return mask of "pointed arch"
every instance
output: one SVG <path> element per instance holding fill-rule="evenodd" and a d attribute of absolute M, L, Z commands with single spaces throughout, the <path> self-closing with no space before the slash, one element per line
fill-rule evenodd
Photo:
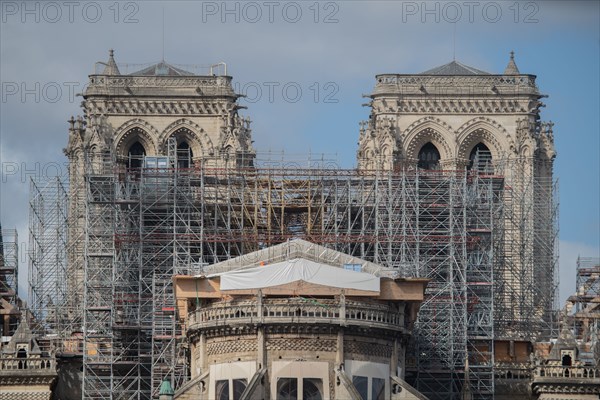
<path fill-rule="evenodd" d="M 159 137 L 158 142 L 160 151 L 166 154 L 168 138 L 176 134 L 178 144 L 182 141 L 186 141 L 195 157 L 201 157 L 210 155 L 214 155 L 214 146 L 212 141 L 203 128 L 194 122 L 186 118 L 180 118 L 169 125 L 163 130 Z"/>
<path fill-rule="evenodd" d="M 405 131 L 409 133 L 414 132 L 430 127 L 442 133 L 446 134 L 450 134 L 453 132 L 453 128 L 448 124 L 444 121 L 439 118 L 432 116 L 425 116 L 415 121 L 408 126 Z"/>
<path fill-rule="evenodd" d="M 436 147 L 440 154 L 440 161 L 453 159 L 453 153 L 448 141 L 449 135 L 441 133 L 430 126 L 426 126 L 419 130 L 411 133 L 407 136 L 407 145 L 405 151 L 405 156 L 410 160 L 416 161 L 418 158 L 419 152 L 424 145 L 430 142 Z"/>
<path fill-rule="evenodd" d="M 451 126 L 437 117 L 430 116 L 426 116 L 414 122 L 407 127 L 403 140 L 405 144 L 403 156 L 409 160 L 416 161 L 420 150 L 426 143 L 430 142 L 440 151 L 441 160 L 449 160 L 454 157 L 454 153 L 450 145 L 453 141 L 454 134 Z"/>
<path fill-rule="evenodd" d="M 472 150 L 480 143 L 486 146 L 489 150 L 494 160 L 501 160 L 506 153 L 508 142 L 508 133 L 504 127 L 492 119 L 487 117 L 477 117 L 468 121 L 457 130 L 457 139 L 458 145 L 457 158 L 463 162 L 468 162 Z"/>
<path fill-rule="evenodd" d="M 418 161 L 417 166 L 422 169 L 432 170 L 435 169 L 439 169 L 439 164 L 441 156 L 437 147 L 431 142 L 428 142 L 420 148 L 418 155 Z"/>
<path fill-rule="evenodd" d="M 115 150 L 118 157 L 122 158 L 127 157 L 129 148 L 137 141 L 143 146 L 146 152 L 146 155 L 156 155 L 157 151 L 155 141 L 159 134 L 158 130 L 152 125 L 146 121 L 139 118 L 135 118 L 128 121 L 121 125 L 115 132 Z"/>

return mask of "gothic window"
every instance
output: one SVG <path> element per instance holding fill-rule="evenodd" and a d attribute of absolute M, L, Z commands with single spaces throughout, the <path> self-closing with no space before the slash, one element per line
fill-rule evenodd
<path fill-rule="evenodd" d="M 20 359 L 18 363 L 18 369 L 27 369 L 27 351 L 24 349 L 22 348 L 17 351 L 17 358 Z"/>
<path fill-rule="evenodd" d="M 418 157 L 418 167 L 422 169 L 431 170 L 438 169 L 439 167 L 440 154 L 436 146 L 430 142 L 428 142 L 423 146 L 419 152 Z"/>
<path fill-rule="evenodd" d="M 473 148 L 470 154 L 469 159 L 469 163 L 468 170 L 474 170 L 480 173 L 486 173 L 490 174 L 493 173 L 492 156 L 490 151 L 488 147 L 484 144 L 480 142 Z"/>
<path fill-rule="evenodd" d="M 233 379 L 233 400 L 239 400 L 241 397 L 247 386 L 247 381 L 244 379 Z"/>
<path fill-rule="evenodd" d="M 562 357 L 562 366 L 572 366 L 572 358 L 570 354 L 564 354 Z"/>
<path fill-rule="evenodd" d="M 364 376 L 354 375 L 352 378 L 352 382 L 354 386 L 360 395 L 362 400 L 385 400 L 385 384 L 386 380 L 382 378 L 369 376 Z"/>
<path fill-rule="evenodd" d="M 143 164 L 144 157 L 146 153 L 145 149 L 142 144 L 138 140 L 129 147 L 128 154 L 128 162 L 129 168 L 136 169 L 140 169 Z"/>
<path fill-rule="evenodd" d="M 363 400 L 368 400 L 368 377 L 364 376 L 353 376 L 352 381 L 353 384 Z"/>
<path fill-rule="evenodd" d="M 322 400 L 322 380 L 313 378 L 303 378 L 303 393 L 302 400 Z"/>
<path fill-rule="evenodd" d="M 194 156 L 192 148 L 196 148 L 197 150 L 196 134 L 188 128 L 184 127 L 180 127 L 170 135 L 176 139 L 177 146 L 176 144 L 177 167 L 181 169 L 190 168 L 192 167 L 193 159 Z"/>
<path fill-rule="evenodd" d="M 193 156 L 192 150 L 189 145 L 187 141 L 181 141 L 177 146 L 177 160 L 178 168 L 190 168 Z"/>
<path fill-rule="evenodd" d="M 229 400 L 229 380 L 220 380 L 216 381 L 216 399 L 219 400 Z"/>
<path fill-rule="evenodd" d="M 239 400 L 242 394 L 247 386 L 247 379 L 234 379 L 232 380 L 216 380 L 216 400 Z M 232 393 L 230 393 L 230 382 L 231 384 Z"/>
<path fill-rule="evenodd" d="M 375 376 L 372 380 L 371 399 L 374 400 L 386 400 L 384 399 L 385 393 L 385 380 L 380 378 L 375 378 Z"/>
<path fill-rule="evenodd" d="M 277 396 L 276 400 L 297 400 L 298 392 L 298 383 L 296 378 L 279 378 L 277 385 Z"/>
<path fill-rule="evenodd" d="M 295 378 L 279 378 L 277 382 L 277 393 L 276 400 L 323 400 L 323 395 L 322 380 L 317 378 L 304 378 L 301 380 L 302 384 L 302 398 L 299 397 L 299 389 L 298 385 L 299 379 Z"/>

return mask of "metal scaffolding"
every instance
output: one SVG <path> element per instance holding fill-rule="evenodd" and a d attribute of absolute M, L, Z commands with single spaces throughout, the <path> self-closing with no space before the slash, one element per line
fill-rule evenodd
<path fill-rule="evenodd" d="M 584 257 L 578 257 L 577 261 L 576 278 L 576 293 L 569 297 L 567 301 L 571 309 L 566 311 L 571 313 L 567 316 L 566 321 L 572 326 L 575 337 L 580 345 L 580 350 L 579 359 L 589 365 L 600 366 L 600 258 Z"/>
<path fill-rule="evenodd" d="M 545 165 L 537 165 L 528 159 L 516 159 L 509 162 L 504 161 L 498 164 L 498 171 L 508 177 L 504 195 L 504 234 L 505 238 L 502 264 L 495 277 L 496 294 L 495 309 L 496 338 L 512 340 L 546 340 L 558 334 L 557 308 L 557 273 L 558 207 L 557 184 L 546 174 L 541 173 Z"/>
<path fill-rule="evenodd" d="M 407 357 L 407 379 L 432 399 L 457 399 L 468 389 L 476 400 L 494 398 L 494 339 L 530 340 L 547 334 L 554 325 L 556 210 L 554 185 L 511 163 L 485 161 L 466 171 L 394 171 L 342 169 L 325 160 L 298 163 L 246 160 L 237 168 L 218 168 L 177 161 L 190 156 L 178 153 L 172 141 L 166 155 L 118 162 L 109 154 L 96 154 L 88 158 L 80 189 L 68 189 L 58 181 L 32 183 L 30 234 L 32 249 L 30 267 L 32 307 L 47 329 L 66 339 L 83 324 L 84 399 L 99 399 L 156 397 L 161 380 L 168 379 L 178 388 L 188 379 L 187 356 L 176 310 L 171 278 L 175 274 L 197 274 L 206 266 L 298 237 L 401 271 L 402 275 L 431 279 L 415 330 L 415 340 Z M 64 287 L 80 265 L 85 288 Z M 66 237 L 83 238 L 84 246 L 70 240 Z M 83 197 L 82 207 L 75 205 Z"/>
<path fill-rule="evenodd" d="M 29 218 L 29 306 L 34 316 L 39 323 L 35 325 L 43 331 L 39 333 L 57 334 L 64 338 L 80 328 L 81 322 L 74 318 L 73 302 L 69 301 L 69 296 L 72 292 L 68 287 L 67 258 L 66 254 L 68 246 L 67 235 L 68 219 L 67 214 L 68 200 L 67 189 L 60 177 L 43 180 L 30 180 Z"/>
<path fill-rule="evenodd" d="M 3 319 L 0 323 L 0 332 L 2 336 L 9 336 L 17 329 L 19 311 L 16 308 L 19 299 L 18 290 L 18 271 L 19 251 L 17 230 L 11 229 L 2 229 L 0 225 L 0 299 L 3 303 L 0 308 L 4 309 L 6 314 L 2 315 Z"/>
<path fill-rule="evenodd" d="M 431 281 L 417 326 L 417 359 L 414 366 L 420 390 L 437 392 L 441 398 L 458 397 L 466 379 L 477 394 L 475 398 L 490 398 L 493 388 L 493 251 L 504 242 L 501 227 L 503 178 L 466 171 L 421 172 L 416 170 L 397 172 L 347 170 L 329 167 L 324 161 L 305 168 L 295 165 L 283 167 L 270 163 L 244 168 L 177 168 L 175 149 L 170 149 L 168 156 L 144 157 L 141 168 L 115 167 L 87 176 L 86 256 L 84 310 L 84 397 L 92 399 L 112 398 L 114 392 L 126 397 L 155 397 L 161 381 L 167 378 L 178 388 L 187 378 L 185 353 L 175 308 L 171 277 L 175 274 L 198 274 L 205 266 L 295 238 L 301 238 L 399 270 L 406 276 L 429 277 Z M 464 374 L 468 358 L 470 367 L 469 374 Z"/>

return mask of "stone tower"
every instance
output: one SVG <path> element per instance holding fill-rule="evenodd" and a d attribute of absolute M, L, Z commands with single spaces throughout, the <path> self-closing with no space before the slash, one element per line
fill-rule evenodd
<path fill-rule="evenodd" d="M 376 76 L 376 83 L 370 98 L 371 113 L 368 121 L 361 124 L 357 164 L 361 170 L 412 170 L 460 171 L 476 169 L 480 174 L 505 176 L 504 210 L 504 248 L 495 258 L 502 257 L 496 273 L 495 323 L 498 337 L 525 339 L 548 333 L 555 294 L 555 240 L 553 190 L 553 161 L 555 157 L 552 123 L 540 122 L 540 108 L 544 106 L 535 75 L 520 73 L 512 53 L 503 74 L 491 74 L 455 61 L 418 74 L 383 74 Z"/>
<path fill-rule="evenodd" d="M 68 315 L 66 319 L 75 331 L 81 326 L 84 270 L 85 214 L 86 194 L 84 176 L 88 174 L 111 174 L 119 170 L 135 171 L 143 167 L 147 156 L 177 155 L 178 168 L 191 169 L 206 166 L 214 168 L 233 168 L 253 165 L 254 154 L 251 141 L 250 120 L 239 116 L 238 94 L 234 92 L 231 77 L 226 75 L 226 66 L 222 64 L 211 67 L 209 72 L 203 75 L 195 74 L 169 64 L 164 61 L 129 74 L 121 74 L 112 49 L 108 61 L 95 64 L 97 71 L 89 77 L 89 83 L 83 95 L 83 116 L 70 119 L 68 146 L 63 150 L 68 157 L 70 190 L 69 217 L 68 266 L 69 272 Z M 217 67 L 224 68 L 224 74 L 216 74 Z"/>

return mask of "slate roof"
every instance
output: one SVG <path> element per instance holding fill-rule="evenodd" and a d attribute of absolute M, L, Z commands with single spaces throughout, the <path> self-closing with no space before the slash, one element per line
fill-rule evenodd
<path fill-rule="evenodd" d="M 490 75 L 490 73 L 469 66 L 461 63 L 457 61 L 452 61 L 448 63 L 420 73 L 420 75 L 455 75 L 459 76 L 468 75 Z"/>
<path fill-rule="evenodd" d="M 570 349 L 578 351 L 578 346 L 573 334 L 569 328 L 566 325 L 562 330 L 548 357 L 549 360 L 561 360 L 561 355 L 560 351 L 564 349 Z"/>
<path fill-rule="evenodd" d="M 194 76 L 195 74 L 176 67 L 168 63 L 163 60 L 163 61 L 145 68 L 141 70 L 131 73 L 130 75 L 137 76 Z"/>
<path fill-rule="evenodd" d="M 27 343 L 29 348 L 28 355 L 37 354 L 41 354 L 41 351 L 39 347 L 36 339 L 31 330 L 27 321 L 27 318 L 23 314 L 21 321 L 13 335 L 9 343 L 2 352 L 6 354 L 16 355 L 17 351 L 17 344 Z"/>

